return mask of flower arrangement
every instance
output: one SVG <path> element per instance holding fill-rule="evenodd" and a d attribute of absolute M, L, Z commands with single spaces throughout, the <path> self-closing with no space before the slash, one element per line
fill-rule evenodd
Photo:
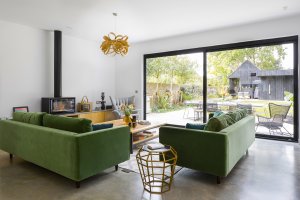
<path fill-rule="evenodd" d="M 130 116 L 131 115 L 133 110 L 134 110 L 134 108 L 133 104 L 128 105 L 122 104 L 120 107 L 123 112 L 124 112 L 125 116 Z"/>
<path fill-rule="evenodd" d="M 132 120 L 130 116 L 131 116 L 133 109 L 134 111 L 134 106 L 132 104 L 128 105 L 122 104 L 120 107 L 121 111 L 123 111 L 125 116 L 124 115 L 123 121 L 127 124 L 133 123 L 132 122 Z"/>

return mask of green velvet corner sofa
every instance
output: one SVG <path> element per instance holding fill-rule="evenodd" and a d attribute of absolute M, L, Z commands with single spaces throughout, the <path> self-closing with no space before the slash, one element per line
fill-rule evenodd
<path fill-rule="evenodd" d="M 248 151 L 248 149 L 255 140 L 255 120 L 254 116 L 247 116 L 245 109 L 236 114 L 234 112 L 211 118 L 208 122 L 203 130 L 197 130 L 193 129 L 168 126 L 161 127 L 159 131 L 159 139 L 161 143 L 170 145 L 177 151 L 178 157 L 177 165 L 197 170 L 217 176 L 217 183 L 220 183 L 220 178 L 227 176 L 236 164 Z"/>
<path fill-rule="evenodd" d="M 13 155 L 19 156 L 23 159 L 45 168 L 61 175 L 75 181 L 77 187 L 81 187 L 79 182 L 104 170 L 113 166 L 118 170 L 118 164 L 129 159 L 130 151 L 130 134 L 128 126 L 115 127 L 96 131 L 92 131 L 91 121 L 86 119 L 76 119 L 58 116 L 50 115 L 43 113 L 14 113 L 13 120 L 0 120 L 0 148 L 10 154 L 11 160 Z"/>

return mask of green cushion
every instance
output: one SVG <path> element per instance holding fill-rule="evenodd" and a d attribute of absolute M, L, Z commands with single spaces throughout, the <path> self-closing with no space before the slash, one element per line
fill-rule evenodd
<path fill-rule="evenodd" d="M 87 119 L 72 118 L 70 117 L 58 116 L 54 115 L 46 114 L 43 119 L 43 126 L 72 132 L 79 133 L 91 132 L 92 130 L 92 121 Z"/>
<path fill-rule="evenodd" d="M 217 117 L 212 117 L 208 122 L 204 129 L 204 130 L 218 132 L 227 127 L 235 123 L 235 120 L 229 115 L 221 115 Z"/>
<path fill-rule="evenodd" d="M 186 126 L 186 128 L 191 129 L 204 130 L 206 124 L 201 124 L 197 123 L 199 124 L 195 123 L 187 123 Z"/>
<path fill-rule="evenodd" d="M 215 111 L 217 112 L 209 113 L 209 119 L 213 117 L 216 117 L 221 115 L 225 113 L 221 111 Z"/>
<path fill-rule="evenodd" d="M 213 113 L 213 117 L 217 117 L 223 114 L 225 114 L 221 111 L 217 111 Z"/>
<path fill-rule="evenodd" d="M 238 113 L 241 115 L 241 118 L 246 118 L 244 117 L 248 116 L 248 112 L 247 109 L 238 109 L 234 111 Z"/>
<path fill-rule="evenodd" d="M 29 112 L 14 112 L 13 115 L 13 121 L 16 121 L 30 124 L 42 126 L 43 124 L 43 118 L 45 114 L 46 113 L 36 112 L 37 113 Z"/>
<path fill-rule="evenodd" d="M 113 126 L 113 123 L 108 123 L 110 124 L 98 124 L 92 125 L 93 131 L 105 129 L 114 127 Z"/>
<path fill-rule="evenodd" d="M 241 117 L 240 113 L 234 112 L 229 112 L 225 114 L 228 115 L 236 122 L 240 120 L 241 118 Z"/>

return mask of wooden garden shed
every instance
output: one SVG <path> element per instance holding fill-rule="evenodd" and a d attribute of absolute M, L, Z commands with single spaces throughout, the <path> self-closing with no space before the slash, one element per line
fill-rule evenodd
<path fill-rule="evenodd" d="M 251 62 L 247 60 L 238 67 L 229 77 L 229 93 L 234 96 L 239 92 L 248 92 L 250 97 L 250 98 L 254 98 L 266 100 L 284 100 L 284 92 L 287 91 L 293 93 L 293 69 L 281 70 L 261 70 L 257 67 Z"/>

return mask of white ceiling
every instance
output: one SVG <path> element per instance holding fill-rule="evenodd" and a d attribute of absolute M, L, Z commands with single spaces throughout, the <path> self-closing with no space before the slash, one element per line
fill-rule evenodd
<path fill-rule="evenodd" d="M 0 20 L 8 21 L 47 30 L 52 30 L 57 29 L 61 30 L 66 34 L 98 41 L 102 39 L 102 36 L 114 30 L 115 19 L 111 14 L 116 11 L 119 15 L 117 18 L 117 32 L 123 34 L 128 34 L 130 42 L 136 42 L 195 32 L 260 21 L 292 15 L 300 13 L 300 0 L 184 0 L 89 0 L 0 0 Z"/>

